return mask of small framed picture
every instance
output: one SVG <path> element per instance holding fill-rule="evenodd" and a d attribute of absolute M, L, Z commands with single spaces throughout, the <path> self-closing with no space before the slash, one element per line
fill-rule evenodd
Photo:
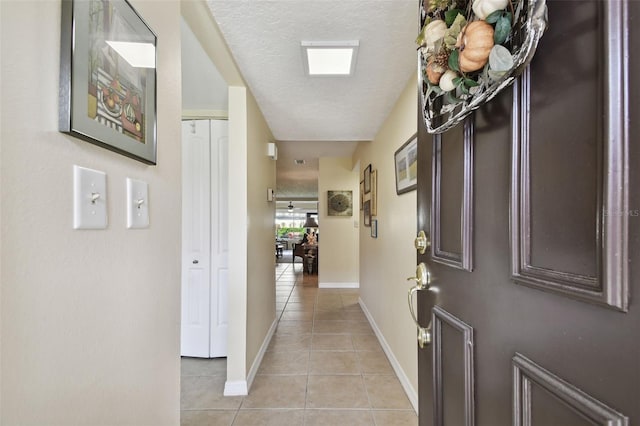
<path fill-rule="evenodd" d="M 364 217 L 364 226 L 369 227 L 371 226 L 371 211 L 370 206 L 371 208 L 371 201 L 369 200 L 365 200 L 367 201 L 364 201 L 363 211 Z"/>
<path fill-rule="evenodd" d="M 378 236 L 378 220 L 376 219 L 372 219 L 371 222 L 371 237 L 373 238 L 377 238 Z"/>
<path fill-rule="evenodd" d="M 327 192 L 327 196 L 328 216 L 352 216 L 353 212 L 352 199 L 352 191 L 331 191 L 331 190 Z"/>
<path fill-rule="evenodd" d="M 371 215 L 373 216 L 377 216 L 377 170 L 372 170 L 371 175 L 371 190 L 370 194 L 372 195 L 370 197 L 371 201 Z"/>
<path fill-rule="evenodd" d="M 364 181 L 363 179 L 360 183 L 360 208 L 361 212 L 363 210 L 364 200 Z"/>
<path fill-rule="evenodd" d="M 395 163 L 396 185 L 396 192 L 398 195 L 417 189 L 417 134 L 415 134 L 396 151 L 394 157 Z"/>
<path fill-rule="evenodd" d="M 371 192 L 371 175 L 372 167 L 370 163 L 364 170 L 364 193 L 367 194 Z"/>

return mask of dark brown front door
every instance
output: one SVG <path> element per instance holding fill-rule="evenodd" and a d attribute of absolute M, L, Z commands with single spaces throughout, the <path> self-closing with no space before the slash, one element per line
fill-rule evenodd
<path fill-rule="evenodd" d="M 636 51 L 640 49 L 640 1 L 548 1 L 549 25 L 530 67 L 515 85 L 478 110 L 470 120 L 440 136 L 428 135 L 419 117 L 418 228 L 430 236 L 431 248 L 417 260 L 426 264 L 431 276 L 431 290 L 418 291 L 418 317 L 422 326 L 431 330 L 432 344 L 419 349 L 420 424 L 442 426 L 552 426 L 640 424 L 640 154 L 640 61 Z"/>

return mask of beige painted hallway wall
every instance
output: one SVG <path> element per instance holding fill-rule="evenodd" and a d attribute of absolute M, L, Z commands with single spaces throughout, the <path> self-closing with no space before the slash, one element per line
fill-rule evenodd
<path fill-rule="evenodd" d="M 336 158 L 327 157 L 319 159 L 319 172 L 318 185 L 319 207 L 318 216 L 320 237 L 319 246 L 319 287 L 357 287 L 359 280 L 359 251 L 358 230 L 353 224 L 358 220 L 359 206 L 359 186 L 358 173 L 353 171 L 350 158 Z M 338 191 L 347 190 L 352 191 L 353 201 L 353 216 L 328 216 L 327 193 L 334 190 Z"/>
<path fill-rule="evenodd" d="M 378 201 L 378 239 L 370 237 L 370 228 L 363 225 L 361 212 L 360 239 L 360 289 L 361 299 L 372 317 L 402 371 L 400 375 L 412 402 L 417 408 L 417 351 L 416 328 L 410 317 L 407 304 L 407 292 L 411 285 L 405 278 L 414 275 L 416 264 L 416 253 L 413 244 L 416 233 L 416 191 L 396 196 L 394 152 L 417 131 L 417 76 L 413 74 L 388 117 L 372 142 L 359 143 L 353 158 L 354 165 L 359 161 L 363 170 L 370 163 L 373 169 L 377 169 Z"/>
<path fill-rule="evenodd" d="M 274 252 L 275 218 L 275 205 L 266 201 L 266 188 L 275 188 L 275 162 L 267 157 L 267 143 L 273 141 L 273 136 L 253 95 L 248 88 L 206 4 L 198 1 L 182 1 L 181 10 L 184 18 L 229 87 L 229 292 L 228 296 L 229 330 L 226 394 L 245 394 L 260 361 L 260 349 L 266 345 L 275 316 L 275 278 L 273 273 L 274 257 L 265 254 Z"/>
<path fill-rule="evenodd" d="M 0 369 L 2 424 L 92 425 L 109 424 L 175 425 L 179 423 L 180 366 L 179 362 L 181 153 L 180 148 L 180 1 L 131 1 L 158 36 L 158 166 L 149 166 L 58 132 L 58 75 L 60 44 L 60 1 L 0 1 L 2 50 L 1 87 L 1 182 L 1 316 L 2 356 Z M 109 226 L 106 230 L 72 231 L 72 166 L 76 164 L 107 172 Z M 125 230 L 125 177 L 140 179 L 149 182 L 150 228 L 140 230 Z"/>

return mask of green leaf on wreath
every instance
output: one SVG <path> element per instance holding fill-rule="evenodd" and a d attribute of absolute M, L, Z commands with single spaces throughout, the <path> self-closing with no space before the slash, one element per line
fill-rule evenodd
<path fill-rule="evenodd" d="M 452 9 L 445 12 L 445 22 L 448 28 L 452 25 L 458 14 L 460 14 L 464 16 L 464 11 L 463 11 L 459 9 Z"/>
<path fill-rule="evenodd" d="M 468 87 L 474 87 L 479 85 L 479 83 L 474 80 L 469 78 L 465 78 L 464 81 L 465 86 Z"/>
<path fill-rule="evenodd" d="M 456 104 L 462 101 L 462 99 L 458 98 L 451 93 L 453 92 L 446 92 L 445 97 L 447 103 L 452 104 Z"/>
<path fill-rule="evenodd" d="M 453 50 L 450 55 L 448 61 L 448 67 L 453 70 L 458 72 L 460 71 L 458 62 L 459 56 L 459 51 L 457 50 Z"/>
<path fill-rule="evenodd" d="M 511 27 L 511 23 L 510 14 L 505 16 L 501 16 L 496 23 L 494 34 L 494 40 L 495 44 L 500 44 L 504 43 L 509 35 Z"/>

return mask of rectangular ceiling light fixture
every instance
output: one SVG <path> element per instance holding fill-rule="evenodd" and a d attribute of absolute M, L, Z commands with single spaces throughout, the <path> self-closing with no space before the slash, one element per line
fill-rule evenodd
<path fill-rule="evenodd" d="M 303 56 L 303 62 L 306 74 L 312 76 L 345 76 L 352 75 L 354 71 L 356 62 L 356 57 L 359 45 L 359 41 L 336 41 L 330 42 L 302 41 L 301 45 Z"/>

